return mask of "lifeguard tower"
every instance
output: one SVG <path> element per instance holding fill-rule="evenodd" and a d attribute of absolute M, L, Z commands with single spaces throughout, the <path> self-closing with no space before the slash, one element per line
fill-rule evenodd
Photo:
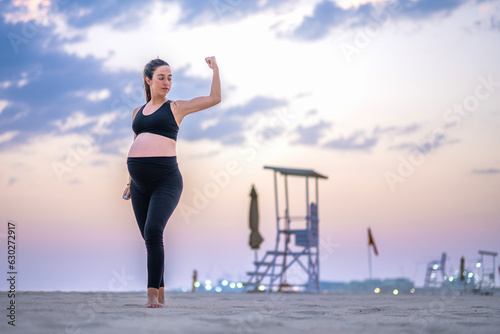
<path fill-rule="evenodd" d="M 486 295 L 493 295 L 495 290 L 495 259 L 498 253 L 494 252 L 480 250 L 479 252 L 480 258 L 476 264 L 477 272 L 479 279 L 476 285 L 475 293 Z M 487 258 L 490 257 L 491 263 L 488 263 Z"/>
<path fill-rule="evenodd" d="M 327 179 L 327 177 L 309 169 L 299 169 L 265 166 L 264 169 L 274 170 L 274 181 L 276 216 L 277 232 L 275 250 L 267 251 L 262 259 L 254 262 L 255 270 L 246 274 L 250 276 L 248 283 L 244 283 L 246 291 L 264 291 L 268 292 L 277 291 L 314 291 L 319 292 L 319 246 L 318 193 L 318 179 Z M 305 196 L 306 216 L 291 216 L 288 188 L 288 177 L 305 177 Z M 285 211 L 280 215 L 278 195 L 278 173 L 284 177 L 285 197 Z M 310 203 L 309 192 L 309 184 L 310 180 L 314 181 L 315 187 L 315 201 Z M 294 237 L 295 245 L 290 243 Z M 302 229 L 296 226 L 302 224 Z"/>
<path fill-rule="evenodd" d="M 424 286 L 426 292 L 430 289 L 441 288 L 447 283 L 446 265 L 447 253 L 443 252 L 440 260 L 432 261 L 428 263 L 426 272 Z"/>

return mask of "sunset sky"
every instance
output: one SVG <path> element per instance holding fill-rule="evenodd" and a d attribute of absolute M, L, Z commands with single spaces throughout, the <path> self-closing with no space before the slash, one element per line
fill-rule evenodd
<path fill-rule="evenodd" d="M 276 230 L 272 171 L 263 169 L 263 165 L 312 169 L 329 177 L 319 181 L 321 281 L 365 280 L 368 276 L 367 227 L 371 228 L 380 255 L 372 257 L 374 278 L 407 277 L 422 286 L 427 263 L 447 252 L 450 273 L 460 267 L 460 257 L 465 256 L 467 269 L 474 266 L 480 250 L 500 252 L 500 1 L 478 0 L 308 1 L 292 0 L 134 1 L 14 0 L 0 2 L 0 253 L 6 273 L 7 221 L 16 222 L 18 290 L 146 290 L 146 251 L 129 202 L 120 198 L 128 179 L 126 157 L 133 140 L 132 111 L 145 103 L 142 71 L 148 60 L 159 57 L 170 63 L 174 81 L 167 98 L 185 100 L 209 94 L 212 72 L 203 58 L 215 55 L 219 66 L 222 85 L 222 103 L 186 117 L 181 125 L 177 145 L 178 161 L 185 185 L 180 203 L 167 225 L 164 233 L 167 289 L 189 286 L 193 269 L 197 269 L 199 279 L 247 281 L 246 272 L 253 269 L 254 252 L 248 247 L 248 215 L 252 183 L 257 189 L 263 241 L 258 256 L 273 248 Z M 291 215 L 302 215 L 305 211 L 303 179 L 290 179 Z"/>

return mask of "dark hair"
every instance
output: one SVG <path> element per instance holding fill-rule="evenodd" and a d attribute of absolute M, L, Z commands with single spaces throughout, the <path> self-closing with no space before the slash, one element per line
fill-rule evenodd
<path fill-rule="evenodd" d="M 157 68 L 164 65 L 169 66 L 169 64 L 165 61 L 159 58 L 152 60 L 145 65 L 143 73 L 144 83 L 145 93 L 146 97 L 146 101 L 149 102 L 151 99 L 151 92 L 150 87 L 146 80 L 146 77 L 152 80 L 153 76 L 153 74 Z"/>

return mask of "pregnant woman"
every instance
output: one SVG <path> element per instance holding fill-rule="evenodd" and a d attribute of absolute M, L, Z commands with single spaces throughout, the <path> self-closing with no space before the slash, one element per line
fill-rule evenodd
<path fill-rule="evenodd" d="M 133 110 L 132 127 L 134 134 L 134 141 L 129 151 L 127 159 L 127 165 L 130 176 L 129 181 L 123 193 L 123 199 L 131 199 L 134 213 L 142 236 L 145 242 L 147 251 L 148 290 L 146 306 L 150 308 L 160 308 L 164 302 L 164 257 L 163 232 L 168 220 L 179 202 L 183 187 L 183 179 L 178 167 L 176 153 L 176 143 L 178 130 L 183 119 L 186 115 L 214 106 L 221 101 L 221 89 L 218 66 L 215 57 L 208 57 L 204 60 L 213 71 L 210 95 L 197 97 L 190 100 L 169 101 L 166 97 L 172 86 L 172 72 L 168 63 L 160 59 L 151 60 L 145 67 L 143 73 L 146 98 L 146 104 Z"/>

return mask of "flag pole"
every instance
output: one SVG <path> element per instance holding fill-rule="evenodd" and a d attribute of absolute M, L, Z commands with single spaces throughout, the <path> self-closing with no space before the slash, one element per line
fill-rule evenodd
<path fill-rule="evenodd" d="M 368 244 L 368 254 L 369 270 L 369 279 L 372 280 L 372 266 L 371 255 L 370 244 Z"/>

